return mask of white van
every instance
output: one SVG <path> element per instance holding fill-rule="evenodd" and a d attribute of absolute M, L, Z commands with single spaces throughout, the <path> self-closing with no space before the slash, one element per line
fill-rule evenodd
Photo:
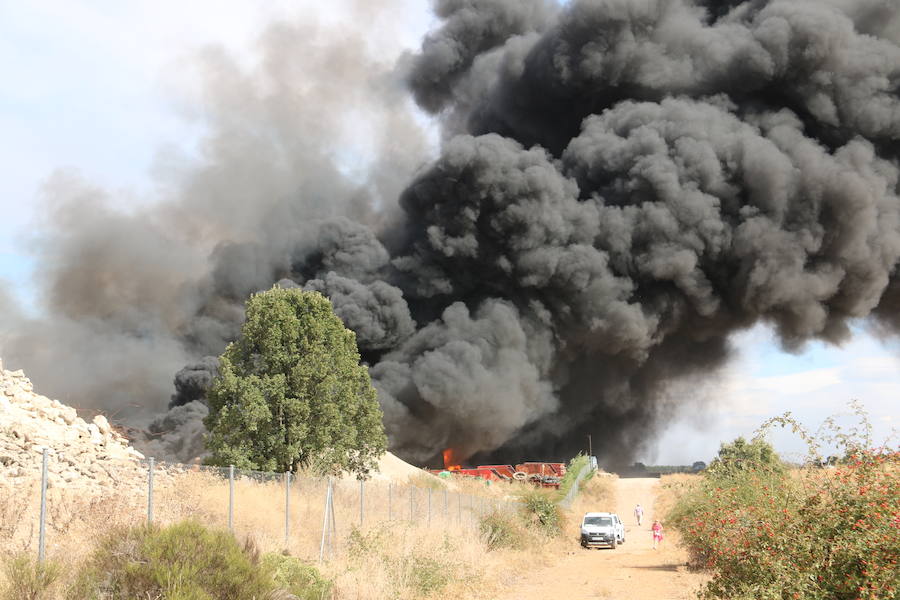
<path fill-rule="evenodd" d="M 625 543 L 625 536 L 624 525 L 617 514 L 605 512 L 589 512 L 584 515 L 581 527 L 581 545 L 586 548 L 608 546 L 614 549 L 621 543 Z"/>

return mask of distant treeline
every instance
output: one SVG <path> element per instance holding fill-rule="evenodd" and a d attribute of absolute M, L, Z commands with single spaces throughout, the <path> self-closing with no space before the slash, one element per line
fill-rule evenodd
<path fill-rule="evenodd" d="M 657 477 L 668 474 L 679 473 L 697 473 L 703 470 L 707 467 L 706 462 L 698 461 L 690 465 L 645 465 L 639 462 L 627 467 L 617 469 L 616 473 L 621 476 L 629 477 Z"/>

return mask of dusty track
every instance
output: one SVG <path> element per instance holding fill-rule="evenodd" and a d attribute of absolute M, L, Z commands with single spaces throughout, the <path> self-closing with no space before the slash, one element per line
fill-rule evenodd
<path fill-rule="evenodd" d="M 653 550 L 650 528 L 654 516 L 653 504 L 659 479 L 619 479 L 616 485 L 616 497 L 614 509 L 626 523 L 626 543 L 615 550 L 583 550 L 576 539 L 571 540 L 571 546 L 547 567 L 535 570 L 520 577 L 498 600 L 548 600 L 553 599 L 576 600 L 602 598 L 626 598 L 630 600 L 687 600 L 695 597 L 696 591 L 703 582 L 703 576 L 688 572 L 685 566 L 686 554 L 674 545 L 668 531 L 660 550 Z M 646 508 L 643 526 L 638 527 L 633 516 L 633 508 L 639 502 Z M 605 506 L 598 506 L 594 510 L 610 510 Z"/>

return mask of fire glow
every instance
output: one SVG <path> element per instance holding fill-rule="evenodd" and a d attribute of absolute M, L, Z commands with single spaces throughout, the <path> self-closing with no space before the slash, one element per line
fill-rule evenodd
<path fill-rule="evenodd" d="M 447 448 L 442 452 L 443 456 L 444 466 L 447 471 L 457 471 L 461 469 L 461 461 L 453 448 Z"/>

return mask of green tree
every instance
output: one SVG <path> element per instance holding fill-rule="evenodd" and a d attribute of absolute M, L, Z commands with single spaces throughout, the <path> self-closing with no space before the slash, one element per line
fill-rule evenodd
<path fill-rule="evenodd" d="M 764 470 L 775 472 L 781 472 L 784 468 L 782 461 L 771 445 L 760 437 L 755 437 L 749 443 L 743 437 L 739 437 L 729 444 L 722 443 L 717 456 L 709 466 L 710 473 L 715 476 L 725 476 L 737 474 L 747 471 Z"/>
<path fill-rule="evenodd" d="M 275 288 L 251 296 L 246 305 L 246 318 L 239 339 L 228 346 L 220 359 L 220 374 L 214 381 L 208 394 L 209 414 L 205 421 L 208 431 L 206 443 L 211 453 L 209 463 L 223 466 L 232 464 L 239 468 L 282 472 L 309 465 L 326 474 L 346 470 L 363 476 L 371 470 L 386 447 L 381 411 L 366 368 L 361 365 L 355 336 L 334 313 L 331 303 L 318 292 Z"/>

